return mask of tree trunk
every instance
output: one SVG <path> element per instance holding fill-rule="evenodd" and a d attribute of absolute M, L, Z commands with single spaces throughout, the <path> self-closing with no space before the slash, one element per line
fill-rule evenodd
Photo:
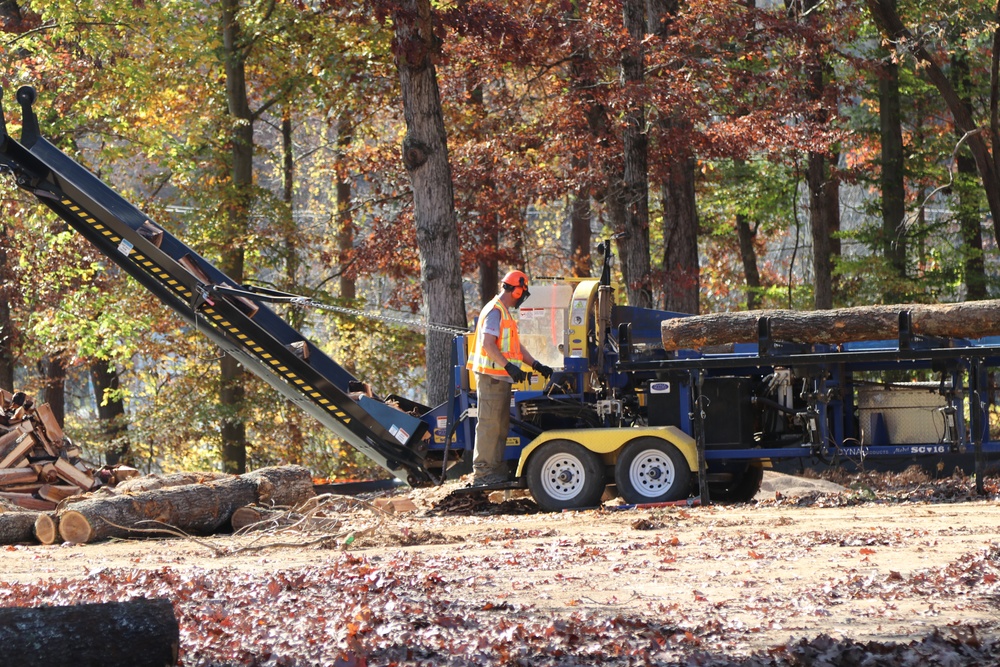
<path fill-rule="evenodd" d="M 394 12 L 396 64 L 400 79 L 406 130 L 402 148 L 403 161 L 412 183 L 417 242 L 420 255 L 421 285 L 427 307 L 427 317 L 432 323 L 467 328 L 452 180 L 448 157 L 447 142 L 434 61 L 441 48 L 434 33 L 431 0 L 402 0 Z M 430 404 L 436 405 L 452 398 L 451 358 L 452 334 L 429 328 L 426 335 L 427 391 Z"/>
<path fill-rule="evenodd" d="M 60 427 L 64 426 L 65 414 L 65 388 L 67 368 L 64 352 L 60 350 L 49 355 L 44 364 L 45 378 L 44 402 L 48 404 L 51 409 L 52 413 Z"/>
<path fill-rule="evenodd" d="M 90 371 L 97 407 L 98 419 L 100 423 L 103 440 L 102 447 L 107 465 L 115 465 L 121 463 L 131 464 L 132 458 L 129 454 L 130 446 L 126 421 L 124 404 L 119 393 L 119 376 L 117 370 L 107 361 L 94 358 L 90 364 Z"/>
<path fill-rule="evenodd" d="M 478 272 L 479 302 L 480 307 L 485 306 L 497 293 L 501 277 L 498 258 L 500 242 L 500 230 L 502 226 L 502 215 L 498 213 L 485 216 L 480 214 L 472 231 L 476 238 L 476 255 Z M 488 124 L 488 112 L 485 108 L 484 88 L 476 76 L 472 78 L 467 90 L 466 99 L 476 123 Z M 482 189 L 488 197 L 495 199 L 498 197 L 495 180 L 487 177 L 481 186 L 474 189 Z"/>
<path fill-rule="evenodd" d="M 156 529 L 168 526 L 192 534 L 211 534 L 227 526 L 233 513 L 240 507 L 253 504 L 296 505 L 314 496 L 311 473 L 298 465 L 263 469 L 238 476 L 204 483 L 170 487 L 109 497 L 93 497 L 70 504 L 57 512 L 59 532 L 63 540 L 72 543 L 87 543 L 115 537 L 135 537 L 149 534 L 162 536 L 168 532 Z"/>
<path fill-rule="evenodd" d="M 285 243 L 285 288 L 292 293 L 300 293 L 298 274 L 300 263 L 298 235 L 295 217 L 295 201 L 294 196 L 295 172 L 294 132 L 292 118 L 292 105 L 286 103 L 282 109 L 281 135 L 282 139 L 282 200 L 285 205 L 284 239 Z M 302 412 L 298 413 L 285 421 L 289 455 L 286 460 L 295 461 L 301 460 L 300 453 L 305 449 L 305 439 L 298 420 Z M 287 321 L 293 328 L 300 330 L 305 326 L 305 309 L 297 308 L 290 308 L 285 311 Z M 286 400 L 286 408 L 295 410 L 294 404 Z M 352 368 L 347 368 L 348 372 L 353 372 Z"/>
<path fill-rule="evenodd" d="M 661 123 L 661 134 L 671 147 L 665 180 L 660 187 L 661 202 L 663 214 L 662 229 L 664 244 L 663 266 L 664 276 L 663 289 L 665 310 L 695 314 L 700 311 L 700 273 L 698 244 L 699 228 L 696 197 L 696 164 L 689 138 L 694 134 L 693 124 L 685 117 L 685 110 L 673 110 L 667 119 Z M 672 25 L 680 8 L 678 0 L 648 0 L 647 32 L 665 41 L 670 37 Z"/>
<path fill-rule="evenodd" d="M 353 196 L 351 178 L 345 162 L 345 155 L 353 140 L 352 132 L 346 117 L 344 114 L 338 118 L 336 143 L 337 147 L 335 167 L 336 179 L 337 230 L 338 248 L 338 261 L 340 268 L 339 284 L 340 298 L 351 304 L 356 298 L 356 282 L 348 269 L 353 258 L 355 235 L 355 225 L 353 213 Z M 352 367 L 353 362 L 348 360 Z M 353 368 L 347 367 L 352 372 Z"/>
<path fill-rule="evenodd" d="M 171 601 L 165 598 L 149 599 L 140 598 L 132 601 L 74 605 L 70 606 L 0 607 L 0 643 L 3 647 L 2 664 L 24 667 L 77 667 L 85 665 L 101 665 L 105 667 L 167 667 L 177 664 L 179 644 L 179 627 Z"/>
<path fill-rule="evenodd" d="M 835 235 L 840 231 L 839 182 L 835 172 L 839 156 L 821 151 L 809 151 L 807 159 L 807 181 L 809 214 L 813 252 L 814 307 L 818 309 L 832 308 L 836 298 L 837 287 L 834 272 L 836 261 L 840 254 L 840 241 Z M 808 47 L 803 68 L 806 79 L 808 100 L 814 108 L 809 117 L 809 122 L 818 127 L 824 127 L 830 119 L 825 100 L 829 67 L 824 60 L 820 44 L 814 40 Z M 786 10 L 790 16 L 806 23 L 818 31 L 820 0 L 785 0 Z"/>
<path fill-rule="evenodd" d="M 501 277 L 499 273 L 499 267 L 495 250 L 499 241 L 494 227 L 490 238 L 481 242 L 486 246 L 494 248 L 494 252 L 485 252 L 479 256 L 478 266 L 480 306 L 484 306 L 497 294 Z"/>
<path fill-rule="evenodd" d="M 223 55 L 226 80 L 226 96 L 232 124 L 231 144 L 232 156 L 232 195 L 225 205 L 225 227 L 223 238 L 226 243 L 220 255 L 220 269 L 233 281 L 241 285 L 244 278 L 245 249 L 243 245 L 248 230 L 253 178 L 253 135 L 254 117 L 249 105 L 245 72 L 246 55 L 241 26 L 238 21 L 239 0 L 222 0 L 222 17 Z M 228 354 L 223 354 L 220 364 L 220 395 L 222 451 L 223 468 L 227 472 L 237 474 L 246 472 L 247 444 L 243 412 L 245 395 L 245 372 L 240 364 Z"/>
<path fill-rule="evenodd" d="M 591 255 L 592 235 L 591 225 L 592 211 L 589 190 L 585 188 L 581 188 L 572 194 L 570 205 L 570 250 L 571 276 L 581 278 L 590 278 L 593 272 Z"/>
<path fill-rule="evenodd" d="M 34 512 L 6 511 L 0 513 L 0 545 L 9 545 L 21 543 L 35 543 L 35 522 L 40 513 Z"/>
<path fill-rule="evenodd" d="M 607 111 L 592 93 L 598 84 L 589 42 L 580 36 L 573 28 L 586 20 L 579 3 L 573 2 L 567 10 L 567 19 L 571 32 L 571 58 L 569 71 L 570 85 L 575 95 L 581 98 L 585 107 L 590 141 L 596 144 L 606 145 Z M 570 219 L 571 227 L 570 250 L 571 272 L 574 277 L 589 278 L 593 275 L 592 256 L 592 191 L 590 186 L 583 186 L 573 193 L 570 205 Z M 591 154 L 586 151 L 581 151 L 571 159 L 572 170 L 578 175 L 586 174 L 589 180 L 592 167 Z"/>
<path fill-rule="evenodd" d="M 294 196 L 295 176 L 294 128 L 291 104 L 286 104 L 282 107 L 281 136 L 282 145 L 281 156 L 282 194 L 281 198 L 284 205 L 281 224 L 283 240 L 284 274 L 282 286 L 287 292 L 300 293 L 299 271 L 301 266 L 300 241 L 295 218 L 295 200 Z M 302 330 L 305 320 L 305 309 L 297 308 L 288 308 L 284 312 L 289 325 L 298 330 Z"/>
<path fill-rule="evenodd" d="M 823 153 L 810 152 L 808 158 L 808 171 L 807 176 L 810 199 L 809 214 L 813 247 L 814 289 L 814 307 L 818 309 L 828 309 L 834 306 L 836 291 L 836 280 L 834 274 L 836 259 L 840 256 L 841 244 L 836 235 L 840 229 L 839 200 L 839 181 L 833 173 L 836 163 L 836 157 L 829 160 Z"/>
<path fill-rule="evenodd" d="M 902 133 L 901 102 L 899 88 L 899 70 L 897 64 L 888 59 L 882 64 L 879 74 L 880 124 L 882 167 L 881 173 L 883 254 L 898 281 L 894 281 L 883 297 L 887 303 L 891 303 L 899 300 L 902 296 L 899 286 L 906 277 L 907 243 L 904 221 L 905 213 L 904 154 Z"/>
<path fill-rule="evenodd" d="M 988 295 L 986 270 L 984 256 L 980 205 L 981 201 L 975 183 L 976 169 L 975 160 L 964 145 L 956 153 L 956 174 L 953 189 L 957 203 L 956 215 L 958 220 L 962 241 L 961 254 L 963 258 L 964 280 L 966 287 L 966 300 L 985 300 Z M 957 53 L 952 56 L 951 79 L 967 111 L 972 114 L 972 106 L 970 89 L 971 80 L 967 55 Z"/>
<path fill-rule="evenodd" d="M 664 286 L 666 311 L 696 314 L 700 311 L 699 295 L 700 271 L 698 260 L 698 219 L 696 206 L 694 158 L 690 156 L 686 159 L 673 161 L 669 167 L 667 180 L 662 187 L 664 226 L 664 268 L 666 275 Z"/>
<path fill-rule="evenodd" d="M 991 154 L 986 138 L 946 75 L 931 55 L 902 23 L 895 8 L 895 0 L 866 0 L 867 7 L 876 25 L 888 38 L 894 49 L 899 50 L 902 43 L 906 52 L 916 58 L 920 65 L 918 69 L 937 89 L 952 114 L 957 134 L 965 138 L 973 155 L 993 220 L 995 238 L 1000 242 L 1000 179 L 995 161 L 998 157 Z M 997 136 L 996 117 L 995 111 L 991 116 L 988 136 Z M 995 93 L 997 56 L 994 51 L 991 83 Z M 995 31 L 994 46 L 1000 46 L 1000 36 Z M 1000 16 L 1000 2 L 995 15 Z"/>
<path fill-rule="evenodd" d="M 974 159 L 960 153 L 956 158 L 957 173 L 953 190 L 957 200 L 957 214 L 962 242 L 961 252 L 963 259 L 963 269 L 967 300 L 980 300 L 988 298 L 987 279 L 983 247 L 981 199 L 979 188 L 975 185 L 976 173 Z"/>
<path fill-rule="evenodd" d="M 754 241 L 757 231 L 755 226 L 751 226 L 750 222 L 744 214 L 738 213 L 736 217 L 736 226 L 746 285 L 746 302 L 748 310 L 753 310 L 757 308 L 760 300 L 761 283 L 757 260 L 757 256 Z"/>
<path fill-rule="evenodd" d="M 646 34 L 646 11 L 645 0 L 623 0 L 623 24 L 630 37 L 630 43 L 621 56 L 621 83 L 632 100 L 626 112 L 623 133 L 623 171 L 620 184 L 612 189 L 619 200 L 619 208 L 623 217 L 618 244 L 621 268 L 630 306 L 652 308 L 652 290 L 651 286 L 648 196 L 648 142 L 644 108 L 640 101 L 640 90 L 645 78 L 643 41 Z"/>
<path fill-rule="evenodd" d="M 13 393 L 14 389 L 14 374 L 15 370 L 13 349 L 14 341 L 10 302 L 15 283 L 12 277 L 12 268 L 9 264 L 8 253 L 10 238 L 7 226 L 0 223 L 0 389 Z"/>
<path fill-rule="evenodd" d="M 839 309 L 808 311 L 770 310 L 713 314 L 664 320 L 660 325 L 664 348 L 669 351 L 742 343 L 757 342 L 757 322 L 760 317 L 769 316 L 772 338 L 779 341 L 806 344 L 837 344 L 856 341 L 896 339 L 898 332 L 898 318 L 900 311 L 910 311 L 913 333 L 932 337 L 977 338 L 1000 335 L 1000 300 L 942 304 L 916 304 L 865 306 Z"/>

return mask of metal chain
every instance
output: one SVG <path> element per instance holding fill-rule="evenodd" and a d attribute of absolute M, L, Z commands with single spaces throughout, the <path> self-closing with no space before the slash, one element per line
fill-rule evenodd
<path fill-rule="evenodd" d="M 404 326 L 415 329 L 423 329 L 458 335 L 469 333 L 468 329 L 438 324 L 422 322 L 406 318 L 389 316 L 377 313 L 344 307 L 321 304 L 307 299 L 307 305 L 318 309 L 367 318 Z"/>
<path fill-rule="evenodd" d="M 228 285 L 223 286 L 215 285 L 212 290 L 219 293 L 243 296 L 255 300 L 260 300 L 302 307 L 307 307 L 354 316 L 378 320 L 415 329 L 437 331 L 457 335 L 469 333 L 469 329 L 458 327 L 431 323 L 427 323 L 405 318 L 385 315 L 378 313 L 345 307 L 323 304 L 304 296 L 268 289 L 250 287 L 239 288 Z"/>

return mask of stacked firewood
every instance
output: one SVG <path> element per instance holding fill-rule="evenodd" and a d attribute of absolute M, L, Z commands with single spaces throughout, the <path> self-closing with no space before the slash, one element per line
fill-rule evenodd
<path fill-rule="evenodd" d="M 82 458 L 80 449 L 66 437 L 48 404 L 36 405 L 35 401 L 23 392 L 11 393 L 0 389 L 0 499 L 4 499 L 26 509 L 42 511 L 52 510 L 64 498 L 92 490 L 104 482 Z M 123 476 L 130 475 L 133 468 L 119 472 Z"/>

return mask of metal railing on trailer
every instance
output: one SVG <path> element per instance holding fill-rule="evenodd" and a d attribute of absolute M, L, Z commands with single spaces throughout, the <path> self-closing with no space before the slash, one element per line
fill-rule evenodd
<path fill-rule="evenodd" d="M 974 451 L 978 485 L 982 483 L 986 454 L 1000 454 L 1000 442 L 990 437 L 988 414 L 995 392 L 989 381 L 989 369 L 1000 369 L 1000 340 L 992 338 L 970 340 L 928 338 L 913 334 L 908 311 L 900 310 L 897 338 L 879 341 L 847 342 L 840 345 L 802 345 L 773 340 L 766 316 L 758 322 L 758 343 L 738 344 L 729 352 L 705 353 L 689 350 L 673 353 L 669 358 L 650 361 L 631 361 L 627 344 L 620 346 L 623 353 L 616 366 L 617 372 L 673 373 L 675 377 L 685 376 L 690 387 L 690 430 L 704 433 L 704 424 L 695 424 L 704 414 L 698 407 L 698 388 L 707 376 L 748 376 L 779 368 L 794 368 L 817 379 L 818 392 L 826 394 L 811 398 L 810 406 L 817 420 L 814 440 L 786 447 L 755 448 L 751 447 L 705 449 L 708 460 L 772 459 L 822 457 L 837 455 L 877 457 L 919 456 L 926 454 L 965 453 L 970 445 Z M 935 441 L 895 443 L 862 442 L 859 438 L 854 420 L 858 407 L 853 373 L 875 372 L 930 371 L 941 375 L 944 419 L 952 421 L 942 431 L 943 437 Z M 619 341 L 628 341 L 628 329 L 619 332 Z"/>

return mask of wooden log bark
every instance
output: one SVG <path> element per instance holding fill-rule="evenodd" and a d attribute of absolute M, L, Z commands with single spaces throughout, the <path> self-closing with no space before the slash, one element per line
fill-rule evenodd
<path fill-rule="evenodd" d="M 42 499 L 57 503 L 67 498 L 80 494 L 80 489 L 75 486 L 65 485 L 43 484 L 38 490 L 37 495 Z"/>
<path fill-rule="evenodd" d="M 29 511 L 21 512 L 0 512 L 0 544 L 7 545 L 22 543 L 35 543 L 34 527 L 38 513 Z"/>
<path fill-rule="evenodd" d="M 162 667 L 176 665 L 179 645 L 179 625 L 169 599 L 138 599 L 129 601 L 65 606 L 31 607 L 0 607 L 0 644 L 3 648 L 1 664 L 23 667 L 78 667 L 82 665 L 101 665 L 105 667 Z"/>
<path fill-rule="evenodd" d="M 54 503 L 36 498 L 32 494 L 26 493 L 15 493 L 0 491 L 0 498 L 13 502 L 17 506 L 28 510 L 39 511 L 49 511 L 55 509 L 57 503 Z"/>
<path fill-rule="evenodd" d="M 258 503 L 264 505 L 293 507 L 315 496 L 312 474 L 306 468 L 299 466 L 282 466 L 265 468 L 247 473 L 242 476 L 254 480 L 258 487 Z"/>
<path fill-rule="evenodd" d="M 0 436 L 0 459 L 5 458 L 21 437 L 25 434 L 31 432 L 32 427 L 30 422 L 23 422 Z"/>
<path fill-rule="evenodd" d="M 34 469 L 29 466 L 24 468 L 0 468 L 0 487 L 4 487 L 38 481 L 38 475 Z"/>
<path fill-rule="evenodd" d="M 246 506 L 236 510 L 231 519 L 231 526 L 234 532 L 239 531 L 249 532 L 267 527 L 266 520 L 270 517 L 276 517 L 284 515 L 285 511 L 269 509 L 257 506 Z"/>
<path fill-rule="evenodd" d="M 922 336 L 949 338 L 978 338 L 1000 335 L 1000 300 L 959 303 L 932 304 L 877 305 L 819 311 L 762 310 L 712 314 L 668 319 L 661 322 L 661 335 L 665 350 L 693 349 L 735 343 L 753 343 L 757 341 L 757 322 L 760 317 L 769 316 L 771 321 L 771 335 L 774 340 L 805 344 L 817 343 L 834 345 L 853 341 L 897 339 L 899 313 L 905 310 L 911 312 L 912 332 Z"/>
<path fill-rule="evenodd" d="M 37 441 L 31 433 L 25 433 L 18 438 L 5 452 L 0 462 L 0 468 L 5 468 L 16 465 L 25 459 L 27 454 L 37 445 Z"/>
<path fill-rule="evenodd" d="M 92 473 L 84 472 L 66 460 L 61 458 L 54 461 L 53 465 L 57 476 L 61 479 L 77 486 L 84 491 L 88 491 L 94 487 L 96 483 L 93 477 Z"/>
<path fill-rule="evenodd" d="M 220 479 L 225 479 L 231 476 L 224 473 L 214 472 L 183 472 L 164 475 L 154 474 L 128 479 L 116 484 L 113 490 L 117 493 L 134 493 L 191 484 L 198 484 Z"/>
<path fill-rule="evenodd" d="M 298 465 L 263 469 L 243 475 L 211 481 L 204 484 L 192 484 L 108 497 L 97 497 L 80 500 L 58 511 L 58 528 L 62 540 L 74 543 L 86 543 L 114 537 L 137 537 L 170 534 L 165 531 L 157 533 L 142 532 L 157 528 L 156 522 L 194 534 L 212 534 L 229 525 L 232 514 L 240 507 L 255 504 L 270 504 L 277 501 L 299 504 L 313 495 L 310 471 Z"/>

